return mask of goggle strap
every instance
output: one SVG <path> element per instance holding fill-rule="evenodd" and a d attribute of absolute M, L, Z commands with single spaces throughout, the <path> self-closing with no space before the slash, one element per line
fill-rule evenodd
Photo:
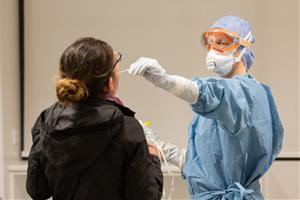
<path fill-rule="evenodd" d="M 241 39 L 239 44 L 246 47 L 250 47 L 251 44 L 249 44 L 251 43 L 246 40 L 242 39 L 242 41 Z"/>
<path fill-rule="evenodd" d="M 240 41 L 240 44 L 245 47 L 250 47 L 252 38 L 253 37 L 251 31 L 251 29 L 248 34 Z"/>

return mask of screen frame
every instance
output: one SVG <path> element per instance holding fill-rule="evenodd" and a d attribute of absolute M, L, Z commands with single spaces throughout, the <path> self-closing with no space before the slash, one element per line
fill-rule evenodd
<path fill-rule="evenodd" d="M 25 131 L 25 80 L 25 28 L 25 9 L 24 0 L 18 0 L 19 8 L 18 8 L 19 30 L 19 63 L 20 77 L 19 75 L 20 81 L 20 133 L 20 156 L 22 160 L 27 160 L 29 156 L 29 152 L 25 152 L 25 135 L 24 137 Z M 281 161 L 300 161 L 300 157 L 285 157 L 281 156 L 276 158 L 276 160 Z"/>
<path fill-rule="evenodd" d="M 18 16 L 19 20 L 19 62 L 20 68 L 19 66 L 20 74 L 20 124 L 20 155 L 21 159 L 26 160 L 27 160 L 29 155 L 24 150 L 24 145 L 25 147 L 24 140 L 24 119 L 25 115 L 24 110 L 24 101 L 25 81 L 24 83 L 25 75 L 24 71 L 25 69 L 25 53 L 24 49 L 25 45 L 25 27 L 24 25 L 25 21 L 24 4 L 24 0 L 19 0 Z"/>

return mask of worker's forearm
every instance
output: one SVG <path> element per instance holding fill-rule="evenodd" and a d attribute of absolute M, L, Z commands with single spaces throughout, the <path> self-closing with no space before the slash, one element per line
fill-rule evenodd
<path fill-rule="evenodd" d="M 170 75 L 163 73 L 156 73 L 158 74 L 153 74 L 149 75 L 145 74 L 145 78 L 156 86 L 170 92 L 172 94 L 183 100 L 188 102 L 192 104 L 196 103 L 197 100 L 199 95 L 199 91 L 198 87 L 196 83 L 190 80 L 180 76 L 174 75 Z"/>

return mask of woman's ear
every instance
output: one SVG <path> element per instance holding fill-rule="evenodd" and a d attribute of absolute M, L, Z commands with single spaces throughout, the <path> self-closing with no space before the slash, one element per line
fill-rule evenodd
<path fill-rule="evenodd" d="M 113 92 L 114 88 L 113 80 L 112 77 L 109 77 L 108 84 L 107 83 L 107 88 L 109 92 Z"/>

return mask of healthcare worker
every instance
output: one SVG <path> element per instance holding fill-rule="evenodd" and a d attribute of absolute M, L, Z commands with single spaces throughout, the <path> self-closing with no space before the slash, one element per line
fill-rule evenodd
<path fill-rule="evenodd" d="M 251 28 L 248 22 L 236 16 L 224 16 L 215 22 L 203 35 L 203 44 L 208 50 L 206 61 L 208 69 L 221 76 L 204 78 L 198 77 L 191 80 L 175 75 L 168 75 L 156 60 L 149 58 L 141 58 L 130 66 L 129 73 L 135 75 L 142 75 L 156 86 L 168 91 L 172 94 L 188 102 L 195 114 L 189 128 L 188 150 L 185 157 L 184 150 L 177 148 L 173 145 L 165 144 L 156 134 L 150 134 L 150 138 L 157 142 L 166 154 L 167 160 L 175 161 L 183 170 L 183 177 L 187 182 L 191 199 L 212 200 L 259 200 L 264 199 L 260 189 L 259 179 L 265 174 L 281 150 L 283 137 L 283 128 L 269 87 L 259 82 L 248 73 L 255 58 L 250 47 L 255 41 L 251 33 Z"/>

